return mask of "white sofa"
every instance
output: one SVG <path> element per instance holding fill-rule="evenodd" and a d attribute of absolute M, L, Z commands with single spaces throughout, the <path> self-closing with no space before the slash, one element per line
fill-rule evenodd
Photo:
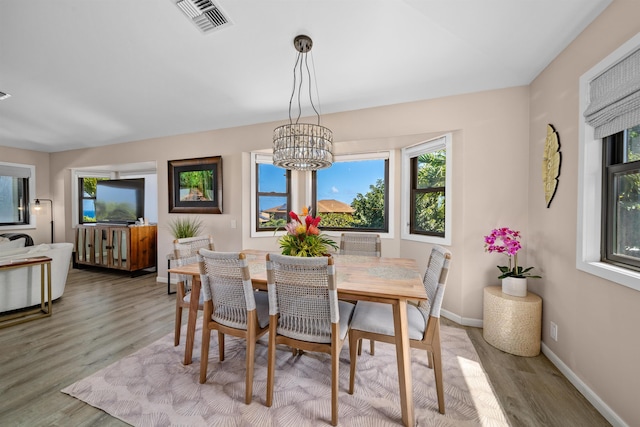
<path fill-rule="evenodd" d="M 30 267 L 5 270 L 0 270 L 0 312 L 40 305 L 40 272 L 39 267 Z M 37 256 L 46 256 L 51 258 L 52 301 L 62 296 L 66 284 L 73 247 L 73 243 L 55 243 L 2 250 L 4 245 L 0 245 L 0 260 L 15 259 Z M 47 298 L 47 291 L 45 287 L 45 302 Z"/>

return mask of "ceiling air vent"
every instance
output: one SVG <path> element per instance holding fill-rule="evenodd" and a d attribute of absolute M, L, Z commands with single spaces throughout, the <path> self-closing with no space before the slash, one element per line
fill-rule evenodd
<path fill-rule="evenodd" d="M 206 33 L 226 27 L 232 24 L 230 21 L 224 14 L 221 9 L 210 0 L 182 0 L 177 2 L 177 6 L 182 10 L 203 33 Z"/>
<path fill-rule="evenodd" d="M 11 95 L 7 93 L 1 92 L 0 90 L 0 100 L 4 100 L 10 97 L 11 97 Z"/>

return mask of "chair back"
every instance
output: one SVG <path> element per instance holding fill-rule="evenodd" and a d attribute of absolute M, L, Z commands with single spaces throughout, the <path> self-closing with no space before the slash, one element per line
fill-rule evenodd
<path fill-rule="evenodd" d="M 381 241 L 378 234 L 350 233 L 342 233 L 341 236 L 339 253 L 345 255 L 375 256 L 380 257 L 381 255 Z"/>
<path fill-rule="evenodd" d="M 177 259 L 184 259 L 183 264 L 187 264 L 197 262 L 197 255 L 199 250 L 203 248 L 214 251 L 215 249 L 212 235 L 201 236 L 186 238 L 174 239 L 174 257 Z"/>
<path fill-rule="evenodd" d="M 247 260 L 245 254 L 240 252 L 216 252 L 202 248 L 197 256 L 200 268 L 202 290 L 205 302 L 211 300 L 213 304 L 213 310 L 212 319 L 217 323 L 237 329 L 247 329 L 247 311 L 257 308 Z"/>
<path fill-rule="evenodd" d="M 277 334 L 304 341 L 323 343 L 331 343 L 331 323 L 339 323 L 339 313 L 334 263 L 332 257 L 296 257 L 270 253 L 267 257 L 267 279 L 269 298 L 269 315 L 279 315 L 276 332 Z"/>
<path fill-rule="evenodd" d="M 423 280 L 423 284 L 427 294 L 428 300 L 419 302 L 418 308 L 428 322 L 429 317 L 439 318 L 443 298 L 447 280 L 451 256 L 451 252 L 435 244 L 432 249 L 429 259 L 427 268 Z"/>

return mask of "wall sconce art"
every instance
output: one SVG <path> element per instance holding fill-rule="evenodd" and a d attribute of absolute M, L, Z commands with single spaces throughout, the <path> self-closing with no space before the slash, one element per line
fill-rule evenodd
<path fill-rule="evenodd" d="M 542 171 L 543 186 L 547 208 L 549 208 L 557 189 L 558 182 L 558 178 L 560 174 L 561 158 L 559 136 L 552 124 L 547 124 L 547 135 L 543 154 Z"/>

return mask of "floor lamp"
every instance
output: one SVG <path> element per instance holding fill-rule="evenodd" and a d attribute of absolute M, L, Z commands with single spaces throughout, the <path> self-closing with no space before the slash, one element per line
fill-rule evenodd
<path fill-rule="evenodd" d="M 41 201 L 46 201 L 50 203 L 51 235 L 51 243 L 54 243 L 54 227 L 53 206 L 53 201 L 50 199 L 35 199 L 35 204 L 34 208 L 36 212 L 41 210 Z"/>

